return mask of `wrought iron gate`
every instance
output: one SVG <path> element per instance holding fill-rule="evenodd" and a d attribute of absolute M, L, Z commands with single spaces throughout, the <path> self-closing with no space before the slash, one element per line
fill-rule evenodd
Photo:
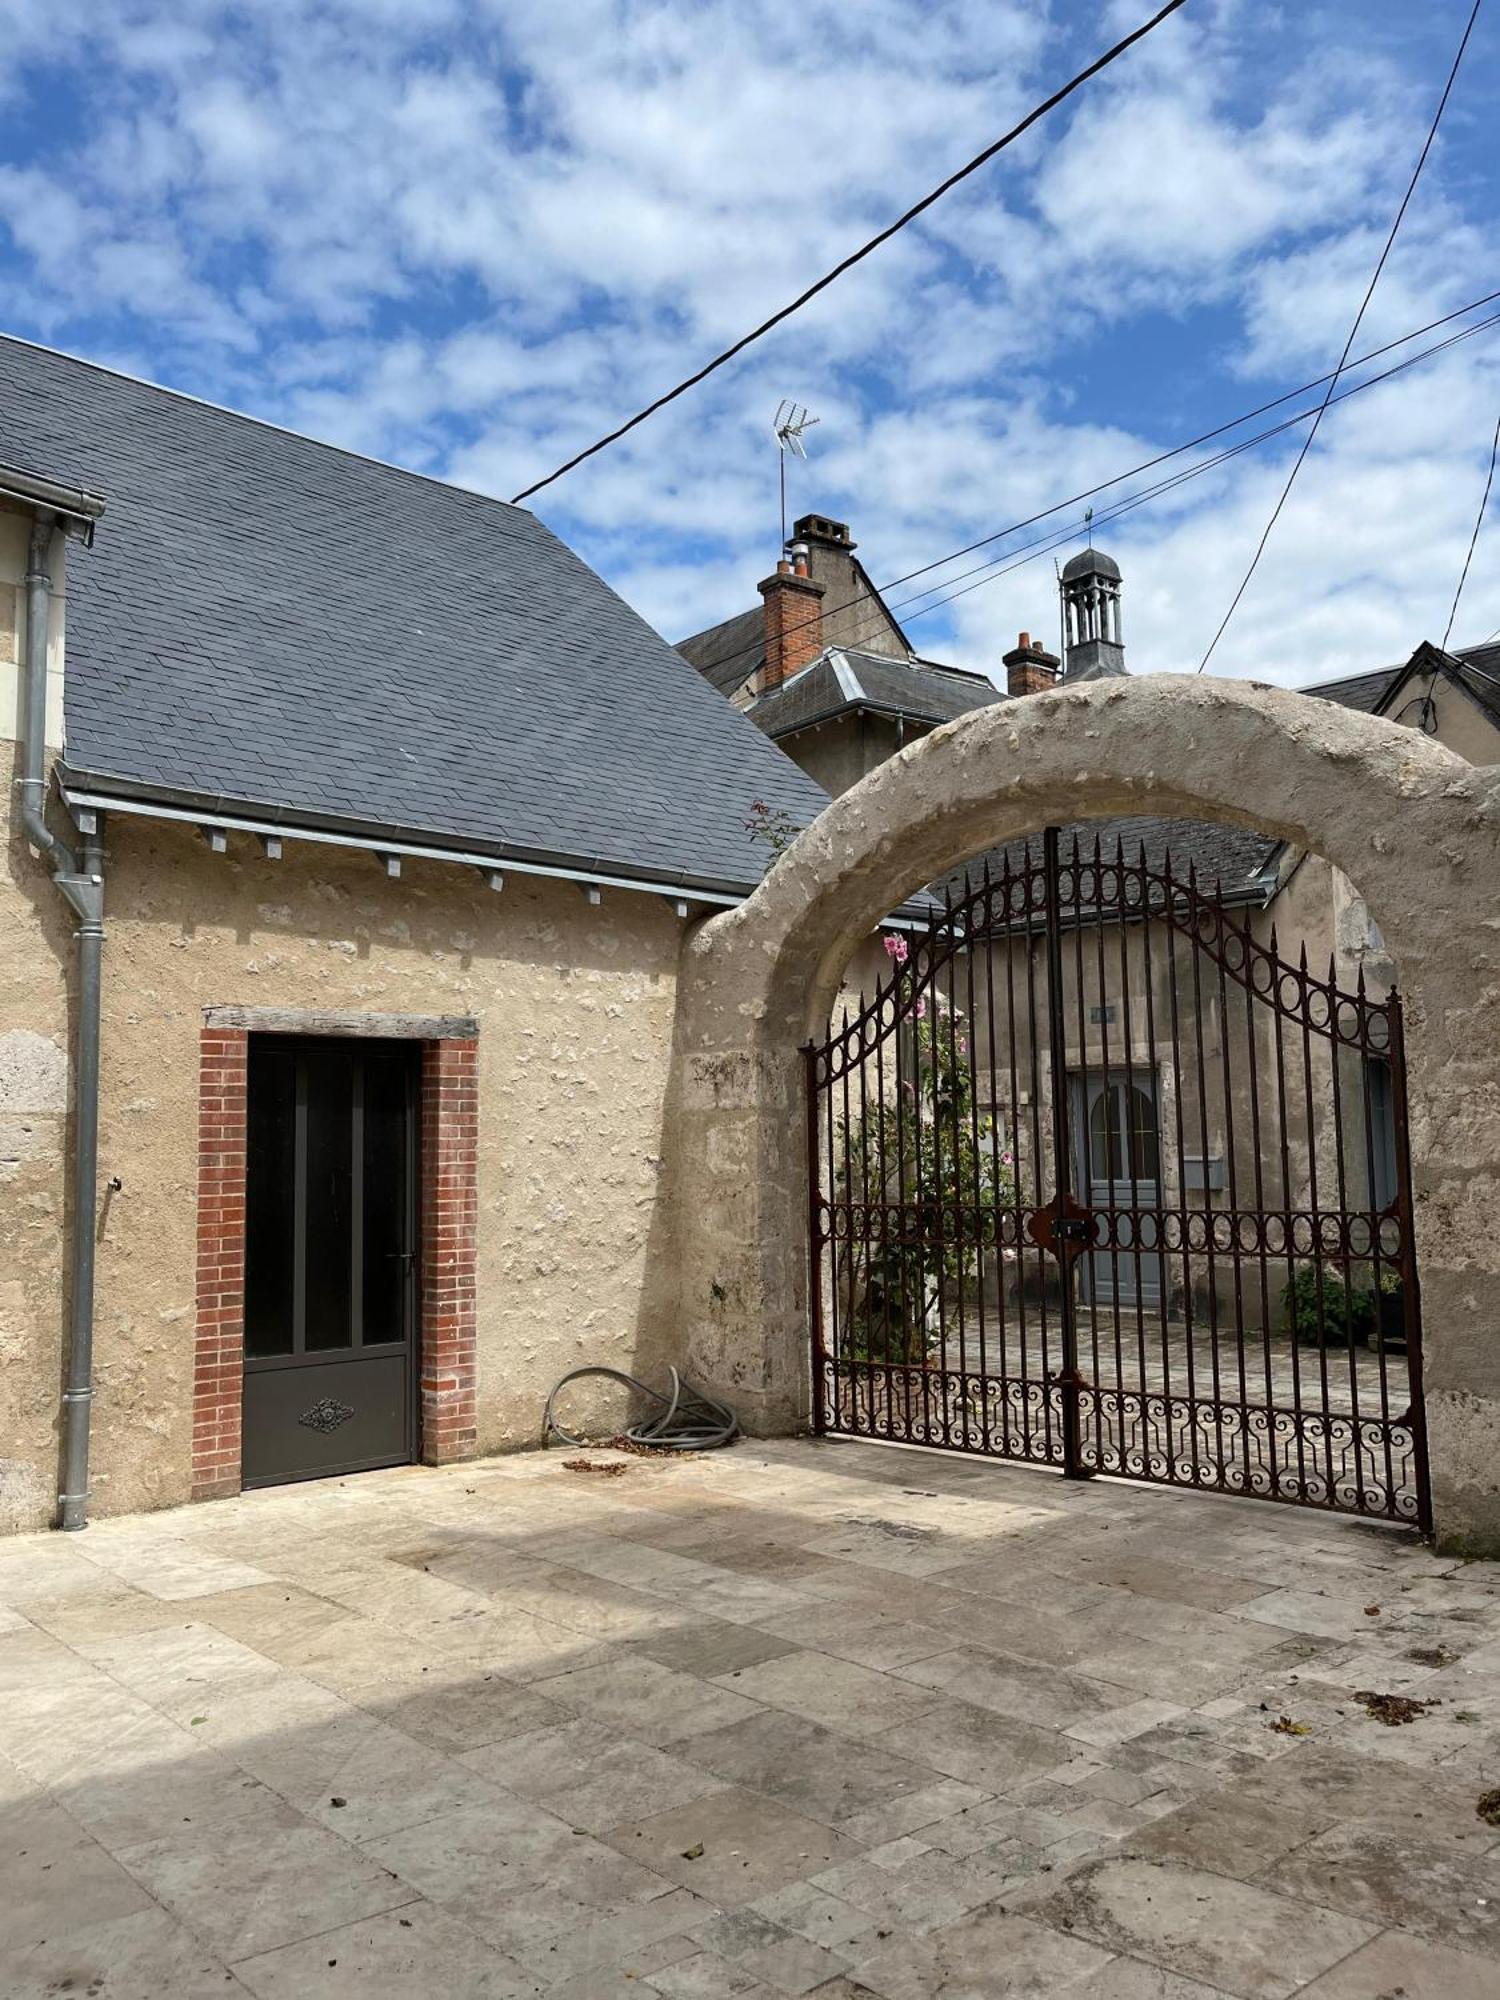
<path fill-rule="evenodd" d="M 1325 978 L 1282 958 L 1263 911 L 1199 883 L 1193 868 L 1052 830 L 985 863 L 918 933 L 886 936 L 889 968 L 869 1000 L 806 1050 L 815 1422 L 820 1430 L 913 1443 L 1297 1503 L 1429 1525 L 1400 997 Z"/>

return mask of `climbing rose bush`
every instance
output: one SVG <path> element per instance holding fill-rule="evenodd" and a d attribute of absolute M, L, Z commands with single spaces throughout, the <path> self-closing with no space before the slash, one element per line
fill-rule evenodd
<path fill-rule="evenodd" d="M 930 1015 L 925 997 L 902 996 L 896 987 L 903 1047 L 902 1113 L 897 1117 L 894 1080 L 887 1078 L 888 1101 L 869 1103 L 840 1124 L 834 1190 L 836 1200 L 868 1205 L 871 1223 L 838 1246 L 834 1275 L 842 1351 L 848 1358 L 920 1365 L 936 1341 L 938 1299 L 977 1286 L 985 1257 L 1010 1261 L 1015 1253 L 1000 1246 L 1001 1212 L 1016 1205 L 1013 1154 L 999 1146 L 995 1120 L 978 1109 L 965 1017 L 938 994 Z M 905 939 L 886 937 L 886 950 L 899 966 L 908 957 Z"/>

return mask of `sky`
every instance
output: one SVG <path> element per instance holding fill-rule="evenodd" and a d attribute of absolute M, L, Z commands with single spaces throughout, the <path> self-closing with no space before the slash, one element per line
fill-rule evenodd
<path fill-rule="evenodd" d="M 0 327 L 398 464 L 507 498 L 700 364 L 883 225 L 1151 10 L 1148 0 L 802 0 L 61 0 L 0 1 Z M 789 397 L 819 417 L 789 474 L 791 507 L 846 519 L 877 582 L 903 577 L 1323 373 L 1334 365 L 1434 110 L 1470 0 L 1191 0 L 1152 37 L 799 315 L 662 415 L 528 503 L 670 639 L 748 608 L 780 545 L 774 412 Z M 1500 326 L 1332 409 L 1211 671 L 1297 685 L 1393 663 L 1444 631 L 1500 412 Z M 1133 671 L 1194 671 L 1253 551 L 1302 433 L 1292 431 L 1094 529 L 1125 572 L 1124 635 Z M 1359 355 L 1500 287 L 1500 0 L 1490 1 L 1355 351 Z M 994 673 L 1020 630 L 1056 633 L 1055 565 L 1085 540 L 1078 505 L 890 592 L 919 651 Z M 1500 628 L 1500 494 L 1452 633 L 1464 645 Z M 1070 539 L 942 604 L 962 571 L 1049 532 Z M 1101 515 L 1147 482 L 1124 482 L 1094 500 Z"/>

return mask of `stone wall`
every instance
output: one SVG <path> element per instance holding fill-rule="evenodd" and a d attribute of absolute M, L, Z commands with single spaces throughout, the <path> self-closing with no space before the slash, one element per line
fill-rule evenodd
<path fill-rule="evenodd" d="M 609 890 L 595 909 L 573 884 L 512 875 L 497 895 L 474 869 L 409 859 L 392 882 L 369 855 L 287 841 L 284 860 L 270 861 L 250 836 L 231 835 L 228 855 L 213 855 L 195 831 L 115 815 L 108 821 L 95 1402 L 92 1485 L 96 1513 L 166 1505 L 188 1498 L 192 1474 L 200 1041 L 207 1007 L 469 1016 L 478 1022 L 477 1450 L 493 1451 L 536 1443 L 545 1392 L 566 1368 L 597 1360 L 655 1376 L 676 1347 L 655 1286 L 674 1265 L 659 1199 L 681 923 L 661 899 Z M 4 1344 L 0 1421 L 11 1527 L 45 1526 L 55 1498 L 57 1405 L 62 1363 L 66 910 L 39 868 L 14 854 L 0 888 L 0 1122 L 31 1120 L 28 1157 L 6 1169 L 17 1144 L 0 1140 L 0 1327 Z"/>
<path fill-rule="evenodd" d="M 754 898 L 706 925 L 688 945 L 682 985 L 681 1182 L 694 1196 L 682 1209 L 682 1322 L 698 1376 L 739 1398 L 752 1422 L 771 1431 L 807 1421 L 805 1175 L 797 1047 L 825 1015 L 845 965 L 883 911 L 982 848 L 1080 817 L 1149 812 L 1249 825 L 1321 854 L 1359 887 L 1399 972 L 1406 1005 L 1418 1254 L 1423 1286 L 1427 1397 L 1437 1529 L 1446 1544 L 1500 1550 L 1500 1234 L 1494 1227 L 1500 1156 L 1500 772 L 1476 769 L 1412 731 L 1285 691 L 1234 683 L 1156 676 L 1069 690 L 975 713 L 909 748 L 833 804 L 773 870 Z"/>

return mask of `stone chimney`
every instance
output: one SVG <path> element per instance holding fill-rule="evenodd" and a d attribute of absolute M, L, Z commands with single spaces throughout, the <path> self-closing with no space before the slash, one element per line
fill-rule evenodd
<path fill-rule="evenodd" d="M 775 573 L 757 586 L 765 604 L 765 661 L 759 692 L 769 692 L 819 657 L 823 650 L 822 603 L 826 588 L 810 578 L 807 546 L 800 541 L 791 543 L 787 556 L 778 562 Z"/>
<path fill-rule="evenodd" d="M 1013 699 L 1049 690 L 1057 684 L 1061 665 L 1059 658 L 1049 652 L 1026 632 L 1021 632 L 1015 649 L 1003 656 L 1003 664 L 1007 671 L 1007 692 Z"/>

